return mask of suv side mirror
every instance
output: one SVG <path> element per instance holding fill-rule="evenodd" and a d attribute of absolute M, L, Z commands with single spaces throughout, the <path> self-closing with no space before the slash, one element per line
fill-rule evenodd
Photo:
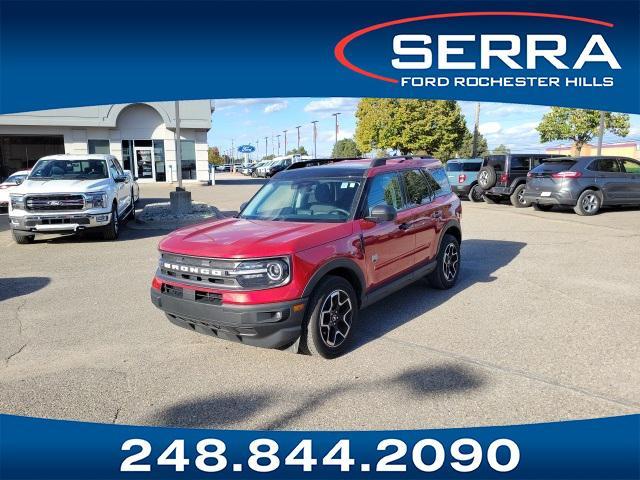
<path fill-rule="evenodd" d="M 119 175 L 113 178 L 116 183 L 122 183 L 126 181 L 127 180 L 127 176 L 125 175 Z"/>
<path fill-rule="evenodd" d="M 243 202 L 240 206 L 240 211 L 244 210 L 246 206 L 247 206 L 249 202 Z"/>
<path fill-rule="evenodd" d="M 16 180 L 16 185 L 21 185 L 24 181 L 24 179 L 23 178 L 19 178 L 17 179 Z"/>
<path fill-rule="evenodd" d="M 397 212 L 394 207 L 384 204 L 375 206 L 371 209 L 370 214 L 364 219 L 377 223 L 379 223 L 396 220 Z"/>

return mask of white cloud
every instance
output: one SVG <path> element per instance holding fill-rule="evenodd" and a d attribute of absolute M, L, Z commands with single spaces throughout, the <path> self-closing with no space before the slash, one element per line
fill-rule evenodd
<path fill-rule="evenodd" d="M 318 132 L 318 140 L 322 142 L 329 142 L 332 146 L 335 141 L 335 130 L 325 130 Z M 354 133 L 353 131 L 345 129 L 340 128 L 338 135 L 338 141 L 346 138 L 352 138 Z"/>
<path fill-rule="evenodd" d="M 512 138 L 514 137 L 518 138 L 531 136 L 535 135 L 535 136 L 539 135 L 536 129 L 538 122 L 529 122 L 521 124 L 505 129 L 504 134 L 508 137 Z"/>
<path fill-rule="evenodd" d="M 359 98 L 352 98 L 332 97 L 327 99 L 314 100 L 308 103 L 304 108 L 304 112 L 318 112 L 323 113 L 346 112 L 355 112 Z"/>
<path fill-rule="evenodd" d="M 479 125 L 479 130 L 481 134 L 486 135 L 494 135 L 500 132 L 502 128 L 500 123 L 498 122 L 487 122 Z"/>
<path fill-rule="evenodd" d="M 282 101 L 282 99 L 278 98 L 243 98 L 241 99 L 224 99 L 214 100 L 215 104 L 216 111 L 223 110 L 235 107 L 241 106 L 245 106 L 265 104 L 273 104 L 271 103 Z"/>
<path fill-rule="evenodd" d="M 288 106 L 288 102 L 283 100 L 284 101 L 280 101 L 273 103 L 271 103 L 264 108 L 264 113 L 268 114 L 283 110 L 287 108 Z"/>

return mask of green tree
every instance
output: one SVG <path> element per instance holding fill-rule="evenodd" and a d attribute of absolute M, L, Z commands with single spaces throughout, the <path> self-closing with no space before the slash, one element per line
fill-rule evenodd
<path fill-rule="evenodd" d="M 357 121 L 355 138 L 358 148 L 364 152 L 380 149 L 389 149 L 404 155 L 419 151 L 425 151 L 443 160 L 451 158 L 461 147 L 467 128 L 459 106 L 455 101 L 411 99 L 378 99 L 364 98 L 359 102 L 356 117 Z"/>
<path fill-rule="evenodd" d="M 220 155 L 219 148 L 215 146 L 208 148 L 208 162 L 213 165 L 220 165 L 224 163 L 224 158 Z"/>
<path fill-rule="evenodd" d="M 598 134 L 600 118 L 600 112 L 596 110 L 579 109 L 560 107 L 551 107 L 551 111 L 544 115 L 537 129 L 540 135 L 540 141 L 544 143 L 556 140 L 572 140 L 576 149 L 576 154 L 580 155 L 582 146 Z M 630 122 L 628 114 L 605 112 L 605 129 L 619 136 L 624 137 L 629 134 Z"/>
<path fill-rule="evenodd" d="M 285 154 L 290 155 L 297 155 L 295 154 L 304 155 L 308 155 L 308 153 L 303 145 L 298 148 L 295 148 L 290 150 Z"/>
<path fill-rule="evenodd" d="M 473 155 L 473 133 L 468 131 L 467 131 L 464 136 L 461 148 L 457 153 L 458 157 L 463 158 L 471 158 Z M 486 140 L 482 134 L 478 132 L 478 139 L 476 157 L 482 157 L 488 154 L 489 150 L 488 145 Z"/>
<path fill-rule="evenodd" d="M 503 144 L 501 144 L 492 150 L 492 154 L 497 154 L 495 155 L 504 154 L 508 154 L 510 153 L 510 149 L 509 149 Z"/>
<path fill-rule="evenodd" d="M 352 158 L 361 156 L 361 152 L 358 148 L 355 141 L 351 138 L 347 138 L 338 141 L 334 146 L 332 151 L 331 158 Z"/>

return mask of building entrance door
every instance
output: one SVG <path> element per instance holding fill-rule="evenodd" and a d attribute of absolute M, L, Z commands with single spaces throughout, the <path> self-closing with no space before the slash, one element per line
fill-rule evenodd
<path fill-rule="evenodd" d="M 153 147 L 134 147 L 134 154 L 137 177 L 141 180 L 155 180 L 155 165 L 153 159 Z"/>

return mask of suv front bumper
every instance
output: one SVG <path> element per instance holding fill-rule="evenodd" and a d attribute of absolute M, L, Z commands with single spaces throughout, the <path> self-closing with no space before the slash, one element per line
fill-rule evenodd
<path fill-rule="evenodd" d="M 184 289 L 182 297 L 151 288 L 150 292 L 152 303 L 164 312 L 171 322 L 186 329 L 224 339 L 264 348 L 279 348 L 288 346 L 295 342 L 301 333 L 307 299 L 276 303 L 249 305 L 216 305 L 183 297 L 192 293 L 195 297 L 195 291 Z M 293 308 L 300 305 L 304 307 Z"/>

